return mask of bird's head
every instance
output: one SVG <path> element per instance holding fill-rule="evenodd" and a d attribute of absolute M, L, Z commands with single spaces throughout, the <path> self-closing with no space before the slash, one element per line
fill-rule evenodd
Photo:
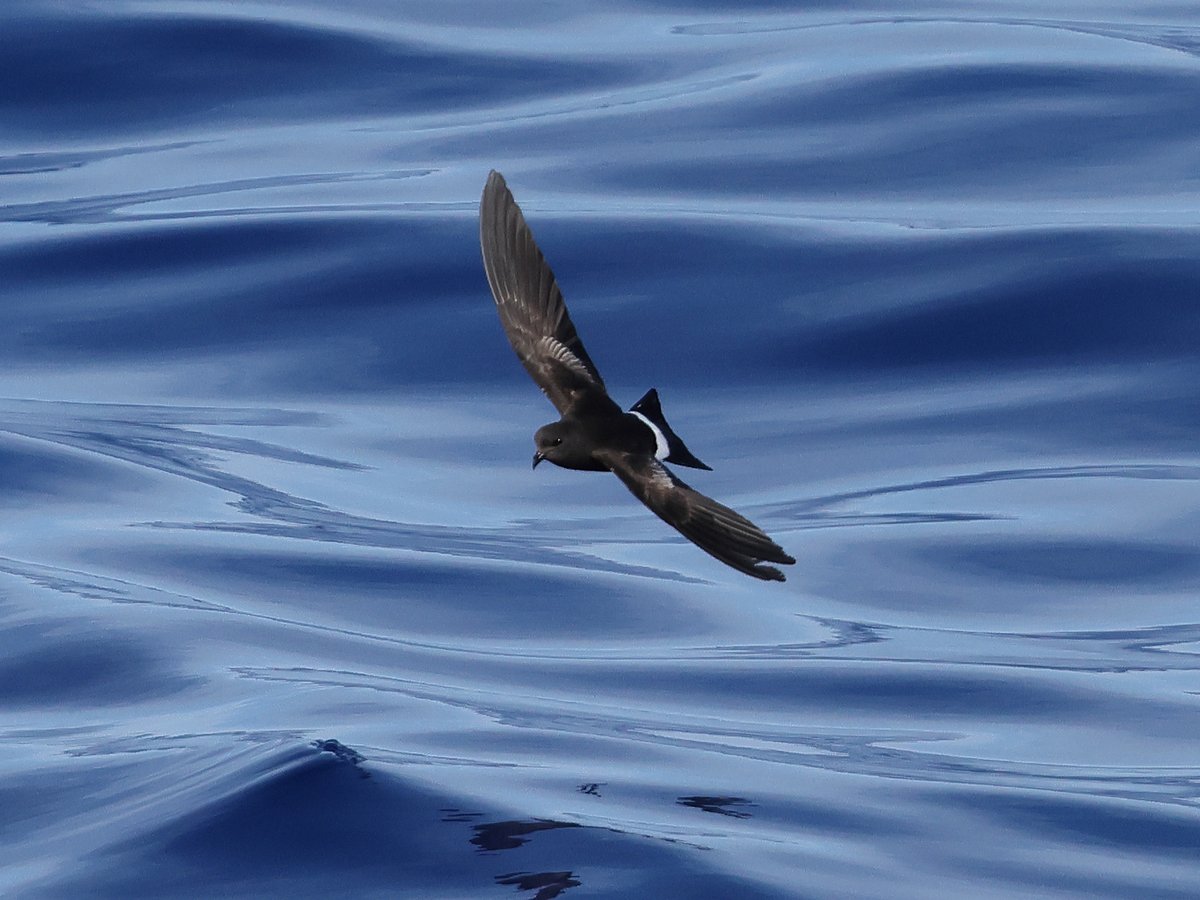
<path fill-rule="evenodd" d="M 570 422 L 560 420 L 539 428 L 534 436 L 536 451 L 533 457 L 534 469 L 544 459 L 562 467 L 572 469 L 597 468 L 591 457 L 591 448 L 587 446 L 577 428 Z"/>

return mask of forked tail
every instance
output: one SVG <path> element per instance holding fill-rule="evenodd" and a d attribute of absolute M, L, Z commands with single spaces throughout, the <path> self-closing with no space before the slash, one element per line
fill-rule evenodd
<path fill-rule="evenodd" d="M 641 414 L 661 431 L 667 442 L 669 452 L 663 461 L 683 466 L 711 471 L 711 467 L 705 464 L 692 454 L 683 442 L 671 428 L 664 417 L 656 389 L 652 388 L 636 403 L 631 408 L 631 412 Z"/>

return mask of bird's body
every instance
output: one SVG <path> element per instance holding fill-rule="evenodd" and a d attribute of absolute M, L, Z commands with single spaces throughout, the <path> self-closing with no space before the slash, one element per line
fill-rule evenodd
<path fill-rule="evenodd" d="M 617 411 L 616 415 L 606 411 L 596 415 L 578 414 L 565 416 L 557 422 L 544 426 L 535 433 L 535 467 L 544 458 L 564 468 L 589 471 L 608 471 L 608 466 L 602 461 L 604 454 L 622 450 L 654 456 L 657 447 L 654 435 L 649 426 L 631 414 Z"/>
<path fill-rule="evenodd" d="M 626 413 L 612 400 L 577 334 L 555 280 L 501 174 L 492 171 L 481 200 L 480 229 L 484 266 L 505 332 L 524 366 L 561 414 L 558 421 L 539 428 L 535 435 L 534 468 L 544 459 L 570 470 L 611 471 L 653 512 L 715 558 L 755 578 L 783 581 L 783 573 L 763 561 L 790 565 L 795 560 L 748 519 L 684 484 L 663 465 L 663 461 L 703 469 L 710 468 L 695 457 L 670 427 L 662 413 L 656 391 L 651 390 Z"/>

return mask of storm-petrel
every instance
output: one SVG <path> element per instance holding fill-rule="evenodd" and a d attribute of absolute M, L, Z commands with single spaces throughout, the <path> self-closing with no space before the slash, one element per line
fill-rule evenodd
<path fill-rule="evenodd" d="M 727 565 L 756 578 L 783 581 L 783 572 L 762 562 L 793 564 L 795 560 L 753 523 L 727 507 L 699 493 L 673 475 L 662 461 L 703 469 L 710 469 L 689 451 L 663 418 L 656 390 L 652 389 L 626 413 L 610 398 L 599 373 L 579 339 L 555 279 L 503 177 L 493 170 L 482 193 L 480 231 L 484 266 L 503 327 L 521 362 L 561 415 L 560 421 L 543 426 L 535 434 L 534 468 L 544 459 L 564 468 L 613 472 L 650 510 L 706 552 Z"/>

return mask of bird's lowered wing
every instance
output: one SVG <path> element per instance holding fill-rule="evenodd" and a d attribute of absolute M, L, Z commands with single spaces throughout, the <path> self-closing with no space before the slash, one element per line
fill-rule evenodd
<path fill-rule="evenodd" d="M 583 402 L 611 404 L 601 377 L 580 341 L 552 272 L 537 245 L 521 211 L 499 172 L 491 171 L 483 192 L 480 211 L 480 235 L 484 266 L 504 330 L 523 365 L 563 416 Z"/>
<path fill-rule="evenodd" d="M 796 561 L 758 527 L 735 511 L 699 493 L 677 478 L 657 460 L 649 455 L 607 451 L 596 454 L 649 509 L 695 544 L 720 561 L 744 573 L 760 579 L 784 581 L 785 577 L 779 569 L 760 563 L 792 564 Z"/>

